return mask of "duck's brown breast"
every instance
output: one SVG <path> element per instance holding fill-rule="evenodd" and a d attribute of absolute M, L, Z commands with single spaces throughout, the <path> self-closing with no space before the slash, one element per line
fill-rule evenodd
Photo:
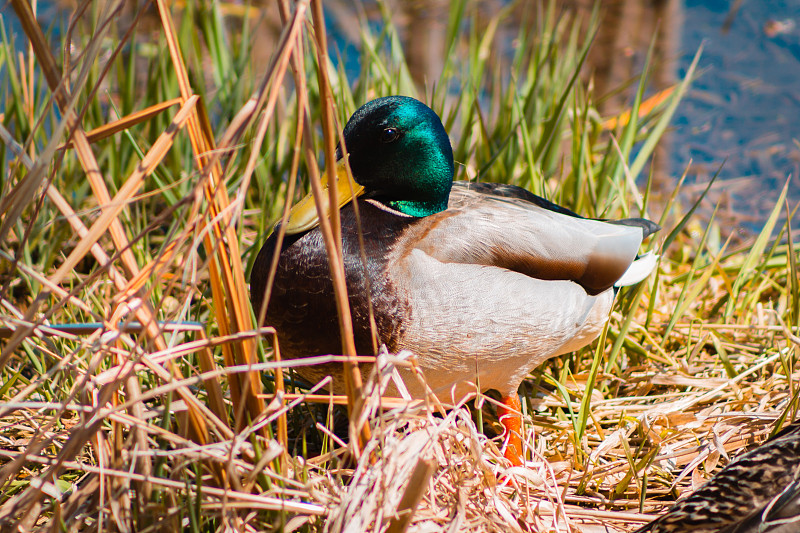
<path fill-rule="evenodd" d="M 373 355 L 376 348 L 385 343 L 390 350 L 396 349 L 403 334 L 403 324 L 410 312 L 409 297 L 386 275 L 394 244 L 407 226 L 417 220 L 398 216 L 378 208 L 367 201 L 359 201 L 359 210 L 363 240 L 363 252 L 358 235 L 358 224 L 352 205 L 341 209 L 341 219 L 345 273 L 357 352 L 363 355 Z M 328 260 L 321 231 L 317 227 L 299 236 L 287 236 L 283 245 L 263 325 L 273 327 L 277 330 L 282 356 L 290 358 L 341 353 L 342 348 L 338 317 Z M 251 277 L 251 296 L 256 314 L 262 302 L 276 241 L 276 231 L 263 246 L 256 260 Z"/>

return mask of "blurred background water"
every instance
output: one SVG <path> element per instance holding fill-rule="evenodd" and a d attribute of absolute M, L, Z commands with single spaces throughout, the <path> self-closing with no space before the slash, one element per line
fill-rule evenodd
<path fill-rule="evenodd" d="M 789 196 L 792 207 L 800 198 L 800 3 L 790 0 L 599 0 L 600 25 L 584 76 L 591 83 L 597 95 L 608 95 L 600 100 L 601 114 L 609 117 L 621 111 L 632 102 L 636 76 L 640 74 L 648 46 L 657 31 L 656 58 L 652 81 L 653 91 L 669 87 L 682 77 L 699 47 L 703 46 L 699 75 L 678 109 L 673 124 L 654 161 L 657 184 L 664 190 L 670 190 L 684 171 L 688 173 L 687 195 L 698 194 L 719 169 L 719 176 L 709 196 L 708 207 L 720 203 L 725 226 L 745 234 L 756 228 L 771 210 L 786 179 L 790 177 Z M 418 0 L 410 2 L 388 2 L 395 23 L 402 31 L 411 73 L 422 88 L 435 79 L 442 66 L 448 0 Z M 346 0 L 325 0 L 335 60 L 343 56 L 349 73 L 358 74 L 358 8 L 379 25 L 380 15 L 375 2 L 365 2 L 358 7 Z M 253 58 L 266 64 L 281 27 L 272 1 L 259 1 L 251 3 L 265 11 L 256 34 L 261 42 L 254 48 L 264 56 Z M 57 29 L 75 6 L 67 0 L 38 1 L 39 19 Z M 564 12 L 577 12 L 588 18 L 596 2 L 591 0 L 563 0 L 557 3 Z M 6 3 L 0 11 L 21 44 L 25 39 L 11 8 Z M 483 1 L 479 8 L 490 14 L 509 5 L 507 0 Z M 512 25 L 522 19 L 511 16 L 505 34 L 510 44 L 519 29 Z M 131 2 L 130 11 L 135 10 L 138 2 Z"/>
<path fill-rule="evenodd" d="M 699 45 L 704 44 L 701 66 L 705 70 L 695 82 L 688 96 L 681 104 L 673 124 L 671 170 L 677 174 L 690 159 L 694 162 L 689 173 L 703 183 L 724 163 L 716 190 L 738 222 L 757 222 L 773 207 L 779 190 L 791 175 L 789 193 L 794 206 L 800 198 L 800 70 L 800 3 L 792 0 L 685 0 L 677 73 L 681 76 Z"/>

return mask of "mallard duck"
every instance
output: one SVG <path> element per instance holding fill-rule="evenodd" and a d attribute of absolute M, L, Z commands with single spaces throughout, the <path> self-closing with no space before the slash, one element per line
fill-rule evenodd
<path fill-rule="evenodd" d="M 765 443 L 753 450 L 744 454 L 728 465 L 706 483 L 685 499 L 678 502 L 663 515 L 639 529 L 636 533 L 680 533 L 690 531 L 696 533 L 755 533 L 768 531 L 772 533 L 795 533 L 800 530 L 800 421 L 795 421 Z"/>
<path fill-rule="evenodd" d="M 546 359 L 581 348 L 599 336 L 612 306 L 616 286 L 638 283 L 655 267 L 655 255 L 636 258 L 642 239 L 660 228 L 644 218 L 609 221 L 587 219 L 516 186 L 487 183 L 453 182 L 454 162 L 450 140 L 436 112 L 411 97 L 391 96 L 371 101 L 354 112 L 342 134 L 355 184 L 348 181 L 342 151 L 338 149 L 342 247 L 357 353 L 374 356 L 376 346 L 385 345 L 391 353 L 410 349 L 433 392 L 446 401 L 458 400 L 470 391 L 496 389 L 503 397 L 499 415 L 508 439 L 505 455 L 513 464 L 520 464 L 520 402 L 517 391 L 522 380 Z M 306 198 L 290 212 L 269 302 L 263 300 L 279 231 L 274 230 L 259 252 L 251 273 L 251 299 L 256 315 L 267 305 L 264 323 L 276 329 L 282 355 L 290 358 L 341 353 L 341 341 L 327 256 L 313 201 Z M 343 391 L 341 364 L 297 367 L 299 375 L 313 382 L 332 375 L 334 391 Z M 421 398 L 426 391 L 410 373 L 402 376 L 410 394 Z M 350 199 L 356 195 L 365 255 L 360 252 L 358 219 Z"/>

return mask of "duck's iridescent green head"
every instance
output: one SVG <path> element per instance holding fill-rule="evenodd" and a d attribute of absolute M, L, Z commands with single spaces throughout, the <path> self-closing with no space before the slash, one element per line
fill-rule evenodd
<path fill-rule="evenodd" d="M 446 210 L 453 179 L 454 165 L 452 150 L 448 136 L 437 114 L 418 100 L 409 97 L 392 96 L 377 99 L 365 104 L 352 115 L 344 129 L 344 138 L 349 156 L 349 162 L 355 181 L 364 186 L 365 195 L 405 214 L 422 217 Z"/>

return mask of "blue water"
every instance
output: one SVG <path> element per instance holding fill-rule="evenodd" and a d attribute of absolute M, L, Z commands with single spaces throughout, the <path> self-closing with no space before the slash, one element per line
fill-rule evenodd
<path fill-rule="evenodd" d="M 748 213 L 762 213 L 772 207 L 788 175 L 792 176 L 789 193 L 795 204 L 800 198 L 799 164 L 800 152 L 795 140 L 800 139 L 800 2 L 787 0 L 744 0 L 727 33 L 722 30 L 733 2 L 686 0 L 681 40 L 682 53 L 678 75 L 683 76 L 699 46 L 704 46 L 699 67 L 703 71 L 680 106 L 674 123 L 672 172 L 679 175 L 691 158 L 696 168 L 689 172 L 702 181 L 725 161 L 719 177 L 732 197 L 733 208 Z M 771 28 L 778 28 L 779 33 L 770 34 Z"/>

